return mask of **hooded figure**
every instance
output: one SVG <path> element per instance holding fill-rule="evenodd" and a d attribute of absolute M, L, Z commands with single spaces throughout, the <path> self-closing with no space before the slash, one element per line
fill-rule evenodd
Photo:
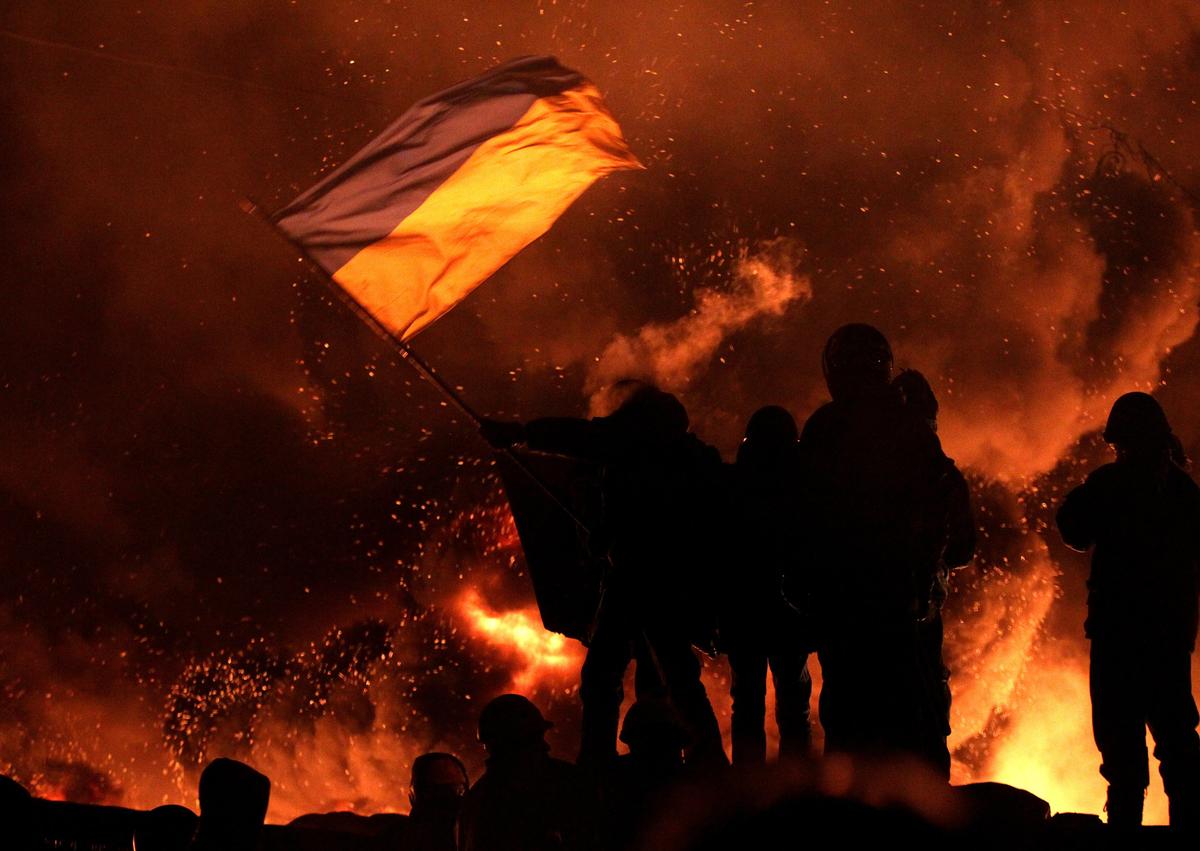
<path fill-rule="evenodd" d="M 1094 737 L 1102 757 L 1101 775 L 1109 782 L 1107 808 L 1109 824 L 1128 827 L 1141 824 L 1143 799 L 1149 780 L 1145 733 L 1149 726 L 1169 802 L 1171 825 L 1194 828 L 1200 815 L 1200 739 L 1197 735 L 1198 714 L 1191 687 L 1191 658 L 1197 632 L 1200 553 L 1200 489 L 1183 469 L 1187 461 L 1159 403 L 1146 393 L 1125 393 L 1114 403 L 1103 436 L 1116 450 L 1117 460 L 1095 470 L 1084 483 L 1071 491 L 1057 513 L 1057 522 L 1065 544 L 1079 551 L 1093 550 L 1085 631 L 1091 642 L 1090 684 Z"/>

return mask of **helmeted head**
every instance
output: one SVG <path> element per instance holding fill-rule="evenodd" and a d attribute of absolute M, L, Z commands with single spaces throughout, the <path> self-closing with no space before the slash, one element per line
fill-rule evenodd
<path fill-rule="evenodd" d="M 853 323 L 841 327 L 832 334 L 826 343 L 822 355 L 822 369 L 831 396 L 836 399 L 867 390 L 885 387 L 890 380 L 893 362 L 892 350 L 885 336 L 877 329 L 867 324 Z"/>
<path fill-rule="evenodd" d="M 457 810 L 462 798 L 466 793 L 469 783 L 467 772 L 462 762 L 453 754 L 441 752 L 432 752 L 418 756 L 413 762 L 411 776 L 410 801 L 414 814 L 428 811 L 449 813 Z"/>
<path fill-rule="evenodd" d="M 189 848 L 196 830 L 198 816 L 188 808 L 178 805 L 162 805 L 142 814 L 134 830 L 133 845 L 134 851 L 184 851 Z"/>
<path fill-rule="evenodd" d="M 1129 392 L 1118 398 L 1111 409 L 1103 434 L 1104 439 L 1115 447 L 1120 458 L 1154 461 L 1166 458 L 1183 469 L 1190 463 L 1181 443 L 1172 430 L 1161 406 L 1151 395 L 1141 392 Z"/>
<path fill-rule="evenodd" d="M 637 700 L 627 712 L 621 728 L 620 741 L 628 745 L 632 754 L 654 752 L 681 755 L 682 751 L 690 742 L 690 738 L 680 717 L 670 702 L 662 698 L 645 698 Z"/>
<path fill-rule="evenodd" d="M 1139 446 L 1163 445 L 1172 433 L 1165 414 L 1158 402 L 1149 394 L 1142 392 L 1130 392 L 1119 397 L 1112 407 L 1102 436 L 1106 442 L 1122 448 L 1133 448 Z"/>
<path fill-rule="evenodd" d="M 637 435 L 654 440 L 669 439 L 686 435 L 689 425 L 689 419 L 686 410 L 678 398 L 647 383 L 638 382 L 610 416 L 610 420 L 632 435 Z"/>
<path fill-rule="evenodd" d="M 269 779 L 246 764 L 227 758 L 218 758 L 211 761 L 201 774 L 199 785 L 200 816 L 195 847 L 206 850 L 219 848 L 223 851 L 237 851 L 256 847 L 268 808 L 271 784 Z"/>
<path fill-rule="evenodd" d="M 939 403 L 931 386 L 922 373 L 914 369 L 905 369 L 898 373 L 892 381 L 892 385 L 899 393 L 906 406 L 928 422 L 935 432 L 937 427 L 936 421 L 939 409 Z"/>
<path fill-rule="evenodd" d="M 516 694 L 505 694 L 491 700 L 482 710 L 479 719 L 478 738 L 491 754 L 528 750 L 549 751 L 544 739 L 545 732 L 554 726 L 533 703 L 523 696 Z"/>
<path fill-rule="evenodd" d="M 796 421 L 788 411 L 780 406 L 770 405 L 759 409 L 752 415 L 747 423 L 745 435 L 737 451 L 737 462 L 742 463 L 775 458 L 795 447 L 799 435 Z"/>

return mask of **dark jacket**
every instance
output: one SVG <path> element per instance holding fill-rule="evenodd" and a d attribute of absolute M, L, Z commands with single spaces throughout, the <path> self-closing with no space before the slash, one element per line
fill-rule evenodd
<path fill-rule="evenodd" d="M 811 610 L 822 614 L 829 627 L 849 622 L 899 622 L 912 617 L 926 602 L 939 566 L 948 554 L 950 514 L 955 489 L 964 484 L 927 421 L 908 407 L 891 387 L 886 387 L 835 400 L 819 408 L 806 423 L 800 436 L 800 463 L 805 486 L 805 521 L 813 555 L 810 568 L 800 572 Z M 969 559 L 970 533 L 959 532 L 954 560 Z M 789 598 L 796 596 L 795 582 L 789 581 Z"/>
<path fill-rule="evenodd" d="M 459 816 L 459 851 L 571 851 L 598 847 L 595 807 L 589 790 L 577 766 L 542 753 L 531 753 L 503 759 L 489 758 L 485 772 L 466 795 Z"/>
<path fill-rule="evenodd" d="M 1082 552 L 1095 546 L 1088 586 L 1088 617 L 1084 628 L 1089 638 L 1111 638 L 1177 647 L 1194 648 L 1198 617 L 1198 565 L 1200 561 L 1200 490 L 1187 473 L 1170 463 L 1158 470 L 1126 462 L 1115 462 L 1100 467 L 1068 495 L 1057 515 L 1057 523 L 1066 545 Z"/>
<path fill-rule="evenodd" d="M 722 557 L 724 578 L 721 584 L 721 630 L 724 649 L 753 646 L 793 648 L 797 642 L 804 643 L 802 617 L 785 599 L 782 589 L 783 577 L 807 561 L 802 521 L 804 484 L 800 472 L 798 448 L 793 446 L 776 454 L 760 455 L 743 445 L 736 464 L 729 468 L 730 504 L 727 510 L 729 534 Z"/>
<path fill-rule="evenodd" d="M 657 617 L 665 612 L 694 613 L 703 608 L 703 589 L 710 587 L 716 553 L 717 529 L 721 506 L 722 466 L 718 451 L 688 432 L 658 434 L 624 427 L 619 420 L 611 417 L 594 419 L 548 418 L 532 421 L 526 426 L 527 444 L 531 449 L 562 453 L 601 464 L 602 470 L 602 524 L 593 533 L 594 549 L 611 557 L 612 573 L 606 581 L 606 594 L 628 600 Z"/>

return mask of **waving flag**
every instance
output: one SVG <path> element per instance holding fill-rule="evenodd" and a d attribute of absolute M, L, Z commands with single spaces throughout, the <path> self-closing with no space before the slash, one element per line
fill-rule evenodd
<path fill-rule="evenodd" d="M 315 260 L 372 317 L 402 340 L 408 340 L 454 306 L 508 260 L 544 232 L 595 179 L 614 170 L 641 168 L 593 84 L 549 57 L 527 57 L 512 61 L 418 103 L 345 163 L 272 217 L 276 225 Z"/>

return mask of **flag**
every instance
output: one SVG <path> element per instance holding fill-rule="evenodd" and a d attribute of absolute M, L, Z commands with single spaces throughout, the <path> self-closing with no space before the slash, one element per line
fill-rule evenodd
<path fill-rule="evenodd" d="M 599 527 L 602 514 L 599 467 L 586 461 L 558 455 L 515 450 L 512 454 L 497 453 L 497 468 L 515 523 L 544 629 L 588 643 L 592 636 L 601 599 L 607 561 L 590 551 L 587 535 L 574 518 L 594 529 Z M 562 510 L 564 506 L 570 510 L 571 516 Z"/>
<path fill-rule="evenodd" d="M 595 87 L 578 73 L 563 67 L 552 57 L 526 57 L 512 61 L 417 103 L 341 166 L 272 217 L 275 224 L 333 278 L 373 319 L 405 341 L 447 312 L 525 246 L 542 234 L 595 179 L 615 170 L 643 167 L 630 151 Z"/>

